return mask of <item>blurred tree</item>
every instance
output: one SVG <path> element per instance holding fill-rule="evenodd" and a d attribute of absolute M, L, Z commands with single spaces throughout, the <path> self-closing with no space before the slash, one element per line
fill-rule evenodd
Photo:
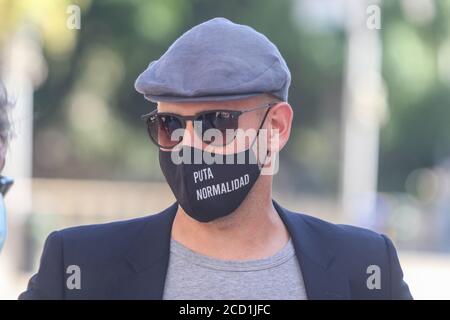
<path fill-rule="evenodd" d="M 156 148 L 149 142 L 139 116 L 154 107 L 133 89 L 134 81 L 152 60 L 159 58 L 176 38 L 192 26 L 217 16 L 223 16 L 236 22 L 250 25 L 267 36 L 276 44 L 287 61 L 292 73 L 290 101 L 295 111 L 292 138 L 281 158 L 282 163 L 276 186 L 285 191 L 304 191 L 332 194 L 337 192 L 339 175 L 342 74 L 346 35 L 338 23 L 319 28 L 306 19 L 299 0 L 235 0 L 216 2 L 201 0 L 133 0 L 77 1 L 82 7 L 81 30 L 67 30 L 65 25 L 67 1 L 49 1 L 0 0 L 0 42 L 25 15 L 42 30 L 45 53 L 49 68 L 48 80 L 36 93 L 35 159 L 34 172 L 36 176 L 57 177 L 126 179 L 162 179 L 158 164 Z M 382 190 L 403 190 L 406 177 L 415 168 L 432 166 L 439 160 L 449 156 L 450 131 L 449 66 L 450 47 L 450 1 L 430 1 L 436 5 L 432 19 L 415 20 L 405 1 L 383 1 L 382 8 L 383 74 L 387 85 L 390 115 L 388 124 L 382 128 L 379 183 Z"/>
<path fill-rule="evenodd" d="M 441 52 L 450 42 L 450 2 L 445 0 L 420 2 L 406 1 L 385 1 L 383 7 L 383 29 L 382 34 L 384 48 L 383 52 L 384 76 L 388 85 L 390 117 L 389 121 L 382 132 L 380 168 L 380 188 L 387 191 L 396 190 L 404 191 L 404 185 L 407 177 L 414 169 L 434 166 L 444 159 L 450 157 L 450 80 L 450 51 L 444 57 Z M 434 9 L 421 9 L 425 2 L 432 4 Z M 444 61 L 439 64 L 439 58 Z"/>
<path fill-rule="evenodd" d="M 39 32 L 42 37 L 43 44 L 49 52 L 55 55 L 61 55 L 66 54 L 72 50 L 75 44 L 77 34 L 66 28 L 67 10 L 68 5 L 75 4 L 83 8 L 88 8 L 90 0 L 80 0 L 76 1 L 64 0 L 57 1 L 47 0 L 0 0 L 0 45 L 4 44 L 12 34 L 13 35 L 22 24 L 32 24 Z"/>
<path fill-rule="evenodd" d="M 336 190 L 338 164 L 327 162 L 338 150 L 338 139 L 340 88 L 344 37 L 342 31 L 334 30 L 318 35 L 301 29 L 292 10 L 294 3 L 290 1 L 253 0 L 212 3 L 207 1 L 172 1 L 110 1 L 94 2 L 84 12 L 77 42 L 71 55 L 56 56 L 47 51 L 50 72 L 48 82 L 37 92 L 36 101 L 39 112 L 36 130 L 36 154 L 35 173 L 42 176 L 91 177 L 103 178 L 134 179 L 161 178 L 155 149 L 148 140 L 139 116 L 151 108 L 150 104 L 134 91 L 133 84 L 138 74 L 144 70 L 150 61 L 158 58 L 178 36 L 194 25 L 216 16 L 224 16 L 238 23 L 248 24 L 269 37 L 280 49 L 291 69 L 293 77 L 290 98 L 296 112 L 292 141 L 282 159 L 284 163 L 280 175 L 288 175 L 292 184 L 284 184 L 285 179 L 280 176 L 280 186 L 289 189 L 313 189 L 318 192 Z"/>

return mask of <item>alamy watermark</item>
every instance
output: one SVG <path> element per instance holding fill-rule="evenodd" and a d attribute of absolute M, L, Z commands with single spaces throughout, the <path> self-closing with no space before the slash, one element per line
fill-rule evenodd
<path fill-rule="evenodd" d="M 259 164 L 261 167 L 261 175 L 273 175 L 277 173 L 279 168 L 278 159 L 278 152 L 280 148 L 279 130 L 275 129 L 268 130 L 263 128 L 258 130 L 250 128 L 245 130 L 240 129 L 227 129 L 224 135 L 220 130 L 214 129 L 207 129 L 203 134 L 203 139 L 200 143 L 201 147 L 195 147 L 200 139 L 196 134 L 192 139 L 190 131 L 183 129 L 178 129 L 174 130 L 170 138 L 173 141 L 180 141 L 185 139 L 189 141 L 194 141 L 192 152 L 184 152 L 186 149 L 181 144 L 172 150 L 171 159 L 175 165 L 184 164 L 236 164 Z M 220 146 L 208 144 L 203 148 L 203 141 L 227 141 L 232 136 L 232 140 L 225 146 Z M 199 132 L 201 132 L 201 123 L 194 125 Z M 250 149 L 248 156 L 244 151 Z M 223 152 L 218 152 L 221 148 Z"/>
<path fill-rule="evenodd" d="M 366 9 L 367 18 L 366 21 L 366 27 L 370 30 L 380 30 L 381 28 L 381 10 L 380 6 L 376 5 L 369 5 Z"/>
<path fill-rule="evenodd" d="M 81 268 L 77 265 L 69 265 L 66 270 L 66 274 L 68 275 L 66 282 L 66 285 L 68 290 L 81 290 Z"/>
<path fill-rule="evenodd" d="M 367 279 L 366 284 L 368 289 L 371 290 L 376 290 L 374 289 L 380 290 L 381 288 L 381 268 L 377 265 L 369 265 L 366 270 L 366 273 L 370 275 Z"/>
<path fill-rule="evenodd" d="M 77 5 L 68 5 L 66 11 L 66 12 L 68 16 L 66 20 L 66 27 L 70 30 L 80 30 L 81 28 L 81 10 L 79 6 Z"/>

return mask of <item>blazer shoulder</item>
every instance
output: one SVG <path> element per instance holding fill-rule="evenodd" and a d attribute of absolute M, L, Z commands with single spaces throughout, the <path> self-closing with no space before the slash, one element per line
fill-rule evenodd
<path fill-rule="evenodd" d="M 130 249 L 136 236 L 148 230 L 156 229 L 160 222 L 164 217 L 165 211 L 138 218 L 99 224 L 84 225 L 66 228 L 55 232 L 59 236 L 65 255 L 79 259 L 82 257 L 89 257 L 96 256 L 96 261 L 107 260 L 113 260 L 122 256 Z"/>
<path fill-rule="evenodd" d="M 360 248 L 366 250 L 372 248 L 376 248 L 386 250 L 386 236 L 380 233 L 361 227 L 345 224 L 336 224 L 305 214 L 301 213 L 299 214 L 307 225 L 317 233 L 319 234 L 321 238 L 326 240 L 327 242 L 336 246 L 344 247 L 350 249 L 355 249 Z"/>
<path fill-rule="evenodd" d="M 132 234 L 143 226 L 156 223 L 164 217 L 165 211 L 160 212 L 137 218 L 109 222 L 97 224 L 81 225 L 62 229 L 57 232 L 66 239 L 76 239 L 78 240 L 87 239 L 91 240 L 111 236 Z"/>
<path fill-rule="evenodd" d="M 331 251 L 334 256 L 334 263 L 342 272 L 348 276 L 352 299 L 413 299 L 408 287 L 403 278 L 403 272 L 398 257 L 397 252 L 391 240 L 385 235 L 364 228 L 348 225 L 330 223 L 317 218 L 301 214 L 304 223 L 314 230 L 313 234 L 317 237 L 315 240 L 321 242 L 325 248 Z M 380 290 L 368 290 L 368 281 L 379 276 Z"/>
<path fill-rule="evenodd" d="M 380 271 L 382 275 L 382 297 L 390 299 L 412 299 L 408 286 L 403 280 L 403 273 L 397 253 L 393 243 L 386 235 L 370 230 L 364 228 L 342 224 L 335 224 L 313 217 L 304 214 L 300 214 L 305 224 L 309 226 L 319 238 L 326 248 L 330 249 L 334 254 L 336 259 L 335 262 L 348 274 L 354 297 L 370 298 L 366 294 L 368 289 L 360 284 L 365 284 L 370 268 L 377 267 Z"/>
<path fill-rule="evenodd" d="M 388 237 L 380 233 L 365 228 L 343 224 L 336 224 L 303 214 L 301 214 L 301 217 L 310 230 L 314 230 L 310 234 L 314 235 L 316 242 L 321 243 L 321 247 L 333 253 L 338 263 L 342 263 L 343 267 L 348 270 L 350 274 L 355 274 L 355 272 L 363 270 L 366 271 L 367 266 L 374 265 L 380 266 L 384 269 L 389 269 L 391 264 L 390 252 L 396 254 L 396 251 Z"/>
<path fill-rule="evenodd" d="M 104 299 L 109 296 L 109 288 L 118 275 L 129 270 L 125 259 L 123 259 L 133 246 L 133 241 L 137 236 L 160 229 L 163 223 L 170 220 L 165 211 L 145 217 L 107 223 L 72 227 L 52 232 L 46 239 L 38 271 L 30 280 L 26 291 L 21 294 L 19 299 L 58 299 L 85 298 Z M 83 290 L 67 290 L 65 285 L 70 266 L 78 267 L 82 275 L 82 284 Z M 146 249 L 151 250 L 152 243 L 144 243 Z"/>

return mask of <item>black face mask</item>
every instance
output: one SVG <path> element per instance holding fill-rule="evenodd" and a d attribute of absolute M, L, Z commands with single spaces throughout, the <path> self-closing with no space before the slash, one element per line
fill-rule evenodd
<path fill-rule="evenodd" d="M 227 155 L 212 154 L 199 149 L 184 145 L 179 151 L 178 155 L 184 159 L 191 159 L 190 163 L 185 162 L 177 164 L 172 161 L 172 151 L 159 151 L 160 166 L 167 181 L 179 204 L 189 216 L 201 222 L 209 222 L 228 215 L 239 207 L 250 191 L 260 174 L 261 170 L 254 153 L 251 148 L 239 153 Z M 212 162 L 207 159 L 215 159 L 215 163 L 207 164 Z M 201 161 L 193 161 L 200 157 Z"/>

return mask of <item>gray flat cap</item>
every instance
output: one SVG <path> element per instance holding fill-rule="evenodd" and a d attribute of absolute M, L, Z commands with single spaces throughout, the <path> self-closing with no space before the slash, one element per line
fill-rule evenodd
<path fill-rule="evenodd" d="M 144 95 L 146 99 L 155 102 L 161 101 L 172 102 L 221 101 L 242 99 L 266 93 L 270 94 L 284 101 L 288 101 L 288 91 L 291 80 L 290 72 L 285 61 L 277 48 L 267 37 L 250 27 L 234 23 L 224 18 L 215 18 L 198 25 L 189 30 L 179 37 L 159 59 L 151 62 L 146 70 L 140 74 L 135 83 L 136 90 Z"/>

